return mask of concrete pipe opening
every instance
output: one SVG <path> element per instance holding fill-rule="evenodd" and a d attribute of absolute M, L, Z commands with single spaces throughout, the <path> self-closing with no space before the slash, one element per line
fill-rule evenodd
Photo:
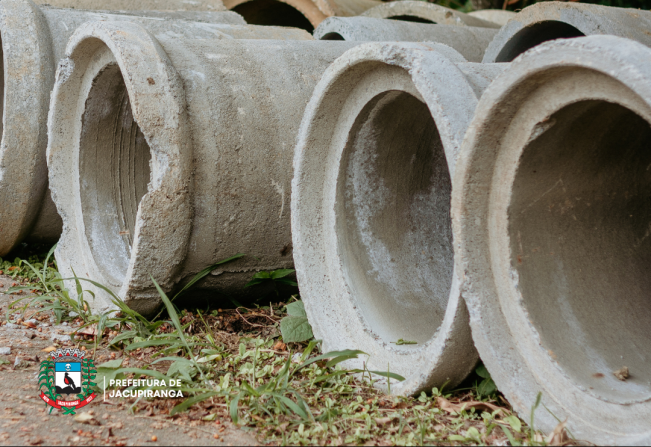
<path fill-rule="evenodd" d="M 401 16 L 396 16 L 390 17 L 387 19 L 395 20 L 411 22 L 420 23 L 426 23 L 433 24 L 437 23 L 433 21 L 428 19 L 416 16 L 408 15 L 399 15 Z"/>
<path fill-rule="evenodd" d="M 405 377 L 405 382 L 391 382 L 392 394 L 415 394 L 442 385 L 453 386 L 465 378 L 477 360 L 469 329 L 467 312 L 458 290 L 459 281 L 455 272 L 450 216 L 451 179 L 458 149 L 484 83 L 503 69 L 496 65 L 468 64 L 459 53 L 444 45 L 368 43 L 349 50 L 331 65 L 318 84 L 303 119 L 295 153 L 292 189 L 292 232 L 295 264 L 305 308 L 317 338 L 323 340 L 324 350 L 359 349 L 369 354 L 367 365 L 371 370 L 389 370 Z M 347 366 L 362 367 L 361 362 L 352 361 Z M 388 386 L 381 378 L 377 386 Z"/>
<path fill-rule="evenodd" d="M 370 99 L 357 116 L 349 134 L 349 144 L 344 148 L 337 188 L 337 221 L 338 249 L 346 279 L 362 317 L 372 332 L 387 344 L 401 339 L 415 341 L 422 345 L 432 339 L 442 323 L 450 293 L 453 273 L 453 256 L 451 226 L 449 214 L 451 183 L 445 154 L 438 131 L 426 104 L 409 93 L 388 90 Z M 418 345 L 406 345 L 395 349 L 408 351 Z"/>
<path fill-rule="evenodd" d="M 150 168 L 151 154 L 144 136 L 134 119 L 126 86 L 118 65 L 112 64 L 102 70 L 93 81 L 92 86 L 86 99 L 79 144 L 79 176 L 81 184 L 80 195 L 85 234 L 95 262 L 104 273 L 104 277 L 114 285 L 119 287 L 125 278 L 131 256 L 139 202 L 147 191 L 151 173 Z"/>
<path fill-rule="evenodd" d="M 552 20 L 539 22 L 524 28 L 514 35 L 501 50 L 496 58 L 495 62 L 510 62 L 518 56 L 528 50 L 547 41 L 558 39 L 564 39 L 585 36 L 579 29 L 567 23 Z"/>
<path fill-rule="evenodd" d="M 303 29 L 311 33 L 315 28 L 306 17 L 298 10 L 289 4 L 276 0 L 251 0 L 240 4 L 232 8 L 232 10 L 243 16 L 248 24 L 257 25 L 269 25 L 295 27 Z"/>
<path fill-rule="evenodd" d="M 456 253 L 455 267 L 465 278 L 461 288 L 469 309 L 475 345 L 496 383 L 522 417 L 527 418 L 539 392 L 548 411 L 537 413 L 534 421 L 545 432 L 553 430 L 559 420 L 566 420 L 575 438 L 598 444 L 647 444 L 651 438 L 648 422 L 651 417 L 651 335 L 647 329 L 651 321 L 650 277 L 651 167 L 651 95 L 649 72 L 651 49 L 633 41 L 612 36 L 592 36 L 549 42 L 520 57 L 485 91 L 462 145 L 453 182 L 452 217 Z"/>

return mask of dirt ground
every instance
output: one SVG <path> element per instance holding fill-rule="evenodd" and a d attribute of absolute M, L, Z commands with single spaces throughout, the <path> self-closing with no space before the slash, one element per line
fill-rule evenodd
<path fill-rule="evenodd" d="M 145 412 L 132 412 L 130 403 L 116 401 L 104 402 L 101 396 L 87 406 L 78 410 L 78 414 L 89 413 L 92 417 L 87 423 L 82 423 L 56 409 L 49 415 L 49 409 L 39 397 L 37 377 L 40 363 L 47 355 L 45 348 L 73 346 L 65 336 L 75 328 L 67 325 L 54 326 L 50 320 L 36 322 L 36 328 L 6 324 L 8 304 L 21 296 L 2 294 L 16 281 L 0 274 L 0 320 L 4 323 L 0 327 L 0 348 L 10 348 L 9 355 L 0 355 L 0 421 L 0 442 L 4 445 L 120 445 L 258 445 L 254 437 L 235 427 L 227 420 L 204 422 L 180 418 L 174 419 L 159 415 L 153 416 Z M 96 356 L 104 356 L 109 353 L 99 351 Z"/>

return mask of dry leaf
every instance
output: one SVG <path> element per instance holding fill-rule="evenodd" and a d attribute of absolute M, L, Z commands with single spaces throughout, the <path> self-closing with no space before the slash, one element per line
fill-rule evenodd
<path fill-rule="evenodd" d="M 616 371 L 613 372 L 616 378 L 622 381 L 626 381 L 630 376 L 629 369 L 625 366 L 620 369 Z"/>
<path fill-rule="evenodd" d="M 100 422 L 95 419 L 93 415 L 89 412 L 83 412 L 85 413 L 81 413 L 74 416 L 74 420 L 77 422 L 85 424 L 94 425 L 100 425 Z"/>
<path fill-rule="evenodd" d="M 546 440 L 546 443 L 551 446 L 561 446 L 565 444 L 565 443 L 569 441 L 569 437 L 566 431 L 566 426 L 567 420 L 558 424 L 555 428 L 549 435 Z"/>
<path fill-rule="evenodd" d="M 54 351 L 58 348 L 55 348 L 54 346 L 50 346 L 41 350 L 44 352 L 49 353 Z"/>
<path fill-rule="evenodd" d="M 94 325 L 88 326 L 76 332 L 77 335 L 84 335 L 93 336 L 93 337 L 97 335 L 97 326 L 95 323 Z"/>
<path fill-rule="evenodd" d="M 32 322 L 28 321 L 27 322 L 23 322 L 22 325 L 29 328 L 36 328 L 36 324 Z"/>
<path fill-rule="evenodd" d="M 473 408 L 480 411 L 486 411 L 491 412 L 498 411 L 502 412 L 506 414 L 511 414 L 505 409 L 497 406 L 493 404 L 487 402 L 473 401 L 468 401 L 457 403 L 453 403 L 446 399 L 442 397 L 438 397 L 437 402 L 438 406 L 443 410 L 449 413 L 459 413 L 463 410 L 469 410 Z"/>

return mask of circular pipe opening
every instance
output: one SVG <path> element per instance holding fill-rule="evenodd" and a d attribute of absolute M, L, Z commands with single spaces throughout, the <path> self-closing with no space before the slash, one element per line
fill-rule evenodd
<path fill-rule="evenodd" d="M 453 277 L 453 251 L 450 212 L 451 181 L 443 146 L 436 126 L 427 105 L 410 94 L 399 91 L 387 91 L 376 96 L 364 106 L 350 132 L 339 172 L 337 190 L 337 230 L 342 268 L 357 308 L 374 334 L 389 343 L 400 339 L 424 343 L 433 338 L 445 315 Z"/>
<path fill-rule="evenodd" d="M 82 122 L 79 151 L 80 193 L 82 210 L 87 240 L 96 263 L 113 285 L 119 286 L 125 278 L 130 259 L 139 202 L 147 192 L 151 171 L 150 165 L 151 153 L 144 136 L 134 119 L 127 90 L 121 72 L 116 63 L 104 68 L 95 78 L 86 101 Z"/>
<path fill-rule="evenodd" d="M 252 0 L 240 4 L 231 9 L 243 16 L 247 23 L 253 25 L 264 25 L 283 26 L 299 28 L 303 29 L 311 33 L 314 31 L 314 27 L 302 13 L 293 7 L 285 3 L 275 0 Z"/>
<path fill-rule="evenodd" d="M 573 26 L 563 22 L 557 21 L 544 21 L 526 27 L 519 31 L 508 40 L 496 58 L 495 62 L 511 62 L 518 56 L 528 50 L 547 41 L 565 38 L 572 38 L 586 36 L 581 31 Z"/>
<path fill-rule="evenodd" d="M 543 133 L 526 146 L 519 161 L 508 212 L 512 267 L 517 273 L 517 284 L 529 319 L 539 333 L 542 345 L 568 376 L 602 399 L 623 403 L 648 399 L 651 395 L 651 330 L 651 150 L 651 126 L 642 118 L 623 106 L 603 101 L 591 100 L 572 104 L 556 112 L 539 130 Z M 626 381 L 619 380 L 614 373 L 624 367 L 629 368 L 630 376 Z"/>
<path fill-rule="evenodd" d="M 340 34 L 335 32 L 331 32 L 326 34 L 319 40 L 341 41 L 345 41 L 344 37 Z"/>
<path fill-rule="evenodd" d="M 387 17 L 387 19 L 403 21 L 420 23 L 435 24 L 436 24 L 436 22 L 421 17 L 409 15 L 399 15 L 401 16 L 397 16 Z"/>

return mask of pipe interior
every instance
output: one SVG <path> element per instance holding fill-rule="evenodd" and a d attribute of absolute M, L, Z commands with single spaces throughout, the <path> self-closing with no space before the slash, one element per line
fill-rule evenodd
<path fill-rule="evenodd" d="M 320 40 L 342 41 L 345 41 L 344 37 L 340 34 L 335 32 L 331 32 L 324 35 Z"/>
<path fill-rule="evenodd" d="M 524 28 L 511 37 L 502 49 L 497 57 L 495 62 L 512 62 L 516 57 L 530 49 L 547 41 L 564 38 L 572 38 L 585 36 L 580 30 L 564 22 L 556 21 L 543 21 Z"/>
<path fill-rule="evenodd" d="M 344 274 L 357 308 L 373 334 L 388 343 L 403 339 L 421 344 L 433 338 L 444 318 L 453 277 L 453 250 L 450 211 L 451 181 L 443 146 L 436 126 L 426 105 L 410 94 L 399 91 L 387 91 L 369 101 L 357 117 L 345 148 L 338 177 L 336 222 L 340 257 Z M 400 348 L 409 349 L 414 345 L 405 345 Z"/>
<path fill-rule="evenodd" d="M 264 25 L 283 26 L 300 28 L 312 33 L 314 29 L 313 25 L 309 21 L 301 12 L 286 3 L 275 0 L 252 0 L 240 4 L 231 9 L 242 15 L 248 24 L 255 25 Z"/>
<path fill-rule="evenodd" d="M 546 124 L 547 130 L 525 148 L 519 161 L 508 212 L 512 268 L 517 271 L 518 284 L 529 319 L 540 334 L 542 345 L 569 377 L 603 399 L 620 403 L 651 398 L 651 224 L 651 126 L 640 116 L 617 104 L 592 100 L 573 104 L 555 113 Z M 625 366 L 629 368 L 630 378 L 625 381 L 618 380 L 613 373 Z"/>
<path fill-rule="evenodd" d="M 147 191 L 151 173 L 150 163 L 151 159 L 150 149 L 143 134 L 134 119 L 127 90 L 119 67 L 114 64 L 108 66 L 97 75 L 87 98 L 83 115 L 79 151 L 80 193 L 86 237 L 96 263 L 102 269 L 105 276 L 117 287 L 122 283 L 127 271 L 134 234 L 138 204 Z"/>
<path fill-rule="evenodd" d="M 397 16 L 387 17 L 388 19 L 395 20 L 411 22 L 420 23 L 434 24 L 437 23 L 431 20 L 416 16 L 410 15 L 399 15 L 401 16 Z"/>

